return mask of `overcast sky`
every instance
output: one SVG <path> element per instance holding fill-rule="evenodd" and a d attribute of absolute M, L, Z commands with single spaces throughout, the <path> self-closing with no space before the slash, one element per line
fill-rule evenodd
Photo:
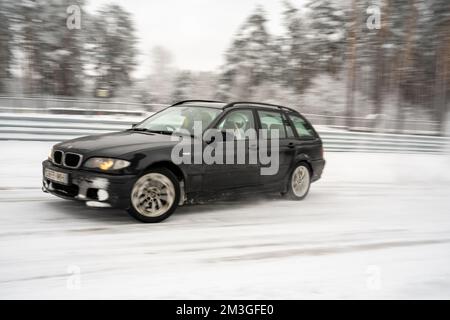
<path fill-rule="evenodd" d="M 223 62 L 223 54 L 230 44 L 232 37 L 249 14 L 260 4 L 267 12 L 269 31 L 273 33 L 281 33 L 281 27 L 280 16 L 283 9 L 282 0 L 117 0 L 113 1 L 101 0 L 88 0 L 87 10 L 93 12 L 105 3 L 118 3 L 133 15 L 139 41 L 138 48 L 140 52 L 139 66 L 135 76 L 142 77 L 149 73 L 151 66 L 150 52 L 151 48 L 158 45 L 166 48 L 172 52 L 174 64 L 177 68 L 204 71 L 217 69 Z M 302 4 L 304 0 L 290 0 L 298 6 Z"/>

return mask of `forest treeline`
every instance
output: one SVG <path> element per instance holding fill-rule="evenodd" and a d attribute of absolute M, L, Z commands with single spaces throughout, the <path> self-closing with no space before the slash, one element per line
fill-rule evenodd
<path fill-rule="evenodd" d="M 450 0 L 352 0 L 346 1 L 310 0 L 300 7 L 292 0 L 283 1 L 282 23 L 284 32 L 272 35 L 268 27 L 268 16 L 263 7 L 255 8 L 232 37 L 229 47 L 224 54 L 224 63 L 219 69 L 200 75 L 189 70 L 177 70 L 170 78 L 169 93 L 163 98 L 173 100 L 188 98 L 208 90 L 207 96 L 229 100 L 275 100 L 283 103 L 314 104 L 308 98 L 312 93 L 331 97 L 316 102 L 318 111 L 346 116 L 349 127 L 353 117 L 371 114 L 377 116 L 390 112 L 397 119 L 401 120 L 410 112 L 419 111 L 444 125 L 445 116 L 449 108 L 450 82 Z M 114 90 L 135 85 L 132 73 L 137 67 L 137 38 L 132 15 L 119 5 L 106 5 L 91 15 L 84 11 L 85 3 L 81 0 L 1 0 L 0 5 L 0 92 L 7 90 L 5 82 L 12 77 L 11 69 L 20 68 L 26 93 L 44 93 L 66 96 L 78 96 L 89 78 L 97 87 L 105 87 Z M 68 13 L 67 8 L 74 3 L 81 8 L 83 16 L 80 29 L 70 29 L 66 27 Z M 159 83 L 149 89 L 148 102 L 162 102 L 162 94 L 157 90 Z M 341 100 L 331 96 L 334 91 Z M 154 71 L 149 77 L 159 77 Z M 397 122 L 401 130 L 402 121 Z"/>

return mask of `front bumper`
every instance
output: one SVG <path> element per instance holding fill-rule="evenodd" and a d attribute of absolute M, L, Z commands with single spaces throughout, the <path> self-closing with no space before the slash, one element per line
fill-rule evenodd
<path fill-rule="evenodd" d="M 85 201 L 87 205 L 92 206 L 126 208 L 129 206 L 129 196 L 133 185 L 138 177 L 131 175 L 114 175 L 104 174 L 77 169 L 70 169 L 56 166 L 48 160 L 42 162 L 43 168 L 42 174 L 43 176 L 43 191 L 47 192 L 62 198 Z M 45 178 L 44 171 L 46 168 L 69 174 L 69 184 L 65 185 L 53 182 Z"/>

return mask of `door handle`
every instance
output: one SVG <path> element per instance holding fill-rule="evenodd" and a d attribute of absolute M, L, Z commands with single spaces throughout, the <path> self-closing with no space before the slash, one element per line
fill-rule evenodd
<path fill-rule="evenodd" d="M 291 141 L 288 145 L 289 148 L 294 148 L 295 146 L 296 145 L 292 142 Z"/>

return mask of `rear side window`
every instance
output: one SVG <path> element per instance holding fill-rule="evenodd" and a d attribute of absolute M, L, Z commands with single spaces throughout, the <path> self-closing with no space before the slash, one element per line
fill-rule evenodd
<path fill-rule="evenodd" d="M 306 120 L 305 120 L 301 117 L 290 113 L 289 117 L 293 124 L 296 130 L 299 137 L 304 139 L 308 139 L 315 138 L 315 134 L 313 129 Z"/>
<path fill-rule="evenodd" d="M 272 133 L 275 129 L 279 131 L 279 138 L 286 138 L 286 133 L 283 118 L 280 112 L 265 111 L 259 110 L 258 115 L 260 119 L 262 129 L 268 131 L 268 138 L 272 137 Z"/>

